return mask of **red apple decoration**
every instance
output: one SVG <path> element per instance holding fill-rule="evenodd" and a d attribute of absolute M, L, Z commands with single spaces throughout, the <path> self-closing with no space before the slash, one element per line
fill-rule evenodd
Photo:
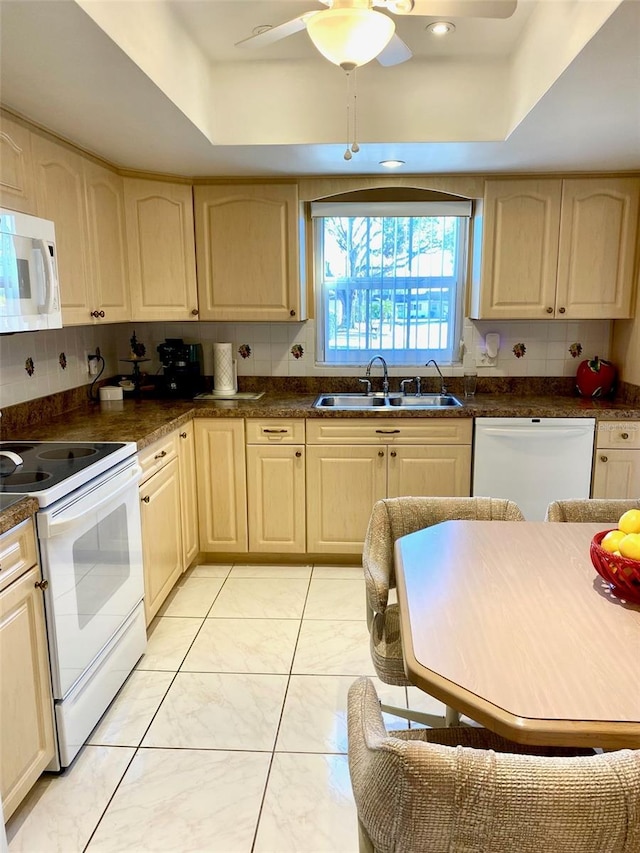
<path fill-rule="evenodd" d="M 580 396 L 591 397 L 605 397 L 612 392 L 616 377 L 616 369 L 612 363 L 595 355 L 594 359 L 582 361 L 577 369 L 576 380 L 576 387 Z"/>

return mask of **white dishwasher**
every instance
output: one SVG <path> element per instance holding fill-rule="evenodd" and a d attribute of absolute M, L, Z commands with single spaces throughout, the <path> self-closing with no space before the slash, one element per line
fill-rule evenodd
<path fill-rule="evenodd" d="M 486 418 L 475 419 L 473 478 L 473 495 L 511 499 L 517 503 L 528 521 L 544 521 L 547 506 L 553 500 L 589 498 L 590 491 L 595 424 L 594 418 Z"/>

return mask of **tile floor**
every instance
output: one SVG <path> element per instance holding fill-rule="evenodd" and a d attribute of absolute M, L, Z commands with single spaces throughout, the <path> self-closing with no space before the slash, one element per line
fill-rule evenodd
<path fill-rule="evenodd" d="M 201 565 L 186 573 L 150 627 L 148 649 L 70 768 L 59 776 L 45 774 L 6 826 L 10 850 L 31 853 L 137 853 L 143 851 L 209 853 L 357 853 L 356 818 L 347 765 L 346 694 L 356 675 L 373 675 L 365 617 L 363 572 L 360 567 Z M 407 707 L 407 691 L 374 681 L 383 700 Z M 411 706 L 441 713 L 442 706 L 410 687 Z M 404 728 L 404 720 L 387 719 L 388 728 Z"/>

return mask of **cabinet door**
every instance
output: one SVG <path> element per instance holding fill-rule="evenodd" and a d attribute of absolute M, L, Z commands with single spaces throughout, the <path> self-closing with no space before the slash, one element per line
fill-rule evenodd
<path fill-rule="evenodd" d="M 200 316 L 202 320 L 250 320 L 265 321 L 302 320 L 298 231 L 298 195 L 296 185 L 266 185 L 198 186 L 194 189 L 197 261 Z"/>
<path fill-rule="evenodd" d="M 84 163 L 85 184 L 87 207 L 91 276 L 93 287 L 93 302 L 92 313 L 99 315 L 93 319 L 97 322 L 124 322 L 130 320 L 129 290 L 123 179 L 109 170 L 86 159 Z"/>
<path fill-rule="evenodd" d="M 195 457 L 195 443 L 193 423 L 191 422 L 179 429 L 179 453 L 181 500 L 181 512 L 183 555 L 183 572 L 187 569 L 198 554 L 199 547 L 196 466 Z"/>
<path fill-rule="evenodd" d="M 200 552 L 246 552 L 248 548 L 244 422 L 240 419 L 197 419 L 194 424 L 195 433 Z"/>
<path fill-rule="evenodd" d="M 640 450 L 628 449 L 605 449 L 596 451 L 593 481 L 592 498 L 626 499 L 637 498 L 640 493 Z"/>
<path fill-rule="evenodd" d="M 557 294 L 557 312 L 569 318 L 628 318 L 633 316 L 632 301 L 634 265 L 636 249 L 640 192 L 640 178 L 605 178 L 601 179 L 572 179 L 563 181 L 562 209 Z"/>
<path fill-rule="evenodd" d="M 54 756 L 53 710 L 42 592 L 34 585 L 41 580 L 39 568 L 35 565 L 0 593 L 0 664 L 1 680 L 0 701 L 0 789 L 5 821 L 12 814 Z"/>
<path fill-rule="evenodd" d="M 140 487 L 145 598 L 144 598 L 146 622 L 148 626 L 182 573 L 182 548 L 180 514 L 180 487 L 178 459 L 174 458 Z"/>
<path fill-rule="evenodd" d="M 303 446 L 289 445 L 271 446 L 247 445 L 247 478 L 249 550 L 264 553 L 303 553 L 306 548 L 305 509 L 305 466 Z"/>
<path fill-rule="evenodd" d="M 389 448 L 388 475 L 387 491 L 389 497 L 397 497 L 405 495 L 421 496 L 470 496 L 471 450 L 470 445 L 460 446 L 434 446 L 411 447 L 395 446 Z"/>
<path fill-rule="evenodd" d="M 482 243 L 482 265 L 479 299 L 474 299 L 473 318 L 542 319 L 554 315 L 555 303 L 561 192 L 561 180 L 488 180 L 485 185 L 483 238 Z"/>
<path fill-rule="evenodd" d="M 387 463 L 387 447 L 363 446 L 307 446 L 307 552 L 312 553 L 337 553 L 348 554 L 361 552 L 373 504 L 386 495 Z"/>
<path fill-rule="evenodd" d="M 193 225 L 192 190 L 188 185 L 124 178 L 132 319 L 142 321 L 165 320 L 196 320 L 198 315 L 195 268 L 195 251 Z"/>
<path fill-rule="evenodd" d="M 66 148 L 34 134 L 32 138 L 39 216 L 55 221 L 55 228 L 58 272 L 64 325 L 86 325 L 92 321 L 93 299 L 90 278 L 87 273 L 87 234 L 83 158 Z"/>
<path fill-rule="evenodd" d="M 0 124 L 0 206 L 33 215 L 37 215 L 37 205 L 31 146 L 31 135 L 28 129 L 3 115 Z"/>

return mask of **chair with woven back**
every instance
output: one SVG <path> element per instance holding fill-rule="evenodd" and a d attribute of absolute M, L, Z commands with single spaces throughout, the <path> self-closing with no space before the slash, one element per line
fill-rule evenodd
<path fill-rule="evenodd" d="M 503 499 L 484 497 L 407 497 L 381 499 L 374 505 L 366 534 L 363 552 L 363 565 L 366 589 L 367 620 L 370 636 L 370 650 L 377 677 L 386 684 L 401 686 L 411 686 L 405 674 L 400 634 L 398 604 L 389 600 L 390 594 L 396 587 L 394 560 L 394 547 L 396 539 L 438 523 L 451 520 L 524 521 L 522 513 L 514 502 Z M 444 717 L 384 704 L 383 711 L 428 725 L 456 724 L 459 718 L 456 711 L 448 708 Z"/>
<path fill-rule="evenodd" d="M 555 501 L 550 503 L 547 508 L 545 520 L 551 522 L 589 522 L 616 525 L 621 515 L 631 509 L 640 509 L 640 499 L 574 499 Z"/>
<path fill-rule="evenodd" d="M 596 755 L 573 755 L 568 748 L 528 747 L 513 743 L 483 728 L 461 727 L 386 732 L 375 689 L 369 678 L 359 678 L 350 688 L 348 699 L 348 759 L 359 824 L 359 848 L 361 853 L 582 853 L 637 853 L 640 849 L 640 750 L 622 750 Z"/>

